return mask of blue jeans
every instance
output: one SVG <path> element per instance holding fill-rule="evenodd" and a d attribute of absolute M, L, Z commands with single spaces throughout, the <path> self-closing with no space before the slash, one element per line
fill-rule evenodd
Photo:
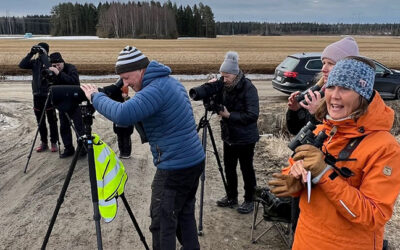
<path fill-rule="evenodd" d="M 150 209 L 151 222 L 150 229 L 152 233 L 153 245 L 153 250 L 166 249 L 176 250 L 176 236 L 185 250 L 189 250 L 200 249 L 198 240 L 195 216 L 195 197 L 199 182 L 199 178 L 204 168 L 204 161 L 192 167 L 176 170 L 167 170 L 157 169 L 152 185 L 152 193 Z"/>

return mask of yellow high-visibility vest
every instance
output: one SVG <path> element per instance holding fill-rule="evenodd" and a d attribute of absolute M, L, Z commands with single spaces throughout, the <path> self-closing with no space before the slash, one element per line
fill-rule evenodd
<path fill-rule="evenodd" d="M 124 192 L 124 188 L 127 180 L 127 174 L 125 173 L 125 169 L 122 163 L 118 158 L 115 153 L 107 144 L 103 142 L 97 134 L 92 134 L 93 138 L 93 146 L 95 162 L 97 186 L 99 203 L 99 211 L 105 222 L 111 222 L 115 218 L 118 207 L 116 198 Z"/>

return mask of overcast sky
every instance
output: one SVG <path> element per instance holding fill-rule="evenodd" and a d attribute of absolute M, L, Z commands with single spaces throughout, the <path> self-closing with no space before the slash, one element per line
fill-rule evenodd
<path fill-rule="evenodd" d="M 344 23 L 399 23 L 400 19 L 400 4 L 399 0 L 246 0 L 205 0 L 201 3 L 208 5 L 212 8 L 216 21 L 248 21 L 271 22 L 293 22 Z M 61 0 L 1 0 L 0 6 L 0 16 L 20 16 L 30 14 L 50 14 L 51 8 L 59 3 L 64 2 L 93 3 L 97 6 L 98 2 L 104 2 L 106 1 L 88 0 L 73 0 L 69 1 Z M 188 5 L 192 6 L 200 1 L 185 0 L 173 1 L 179 5 Z M 122 0 L 110 0 L 117 2 L 129 2 Z M 162 0 L 159 2 L 166 2 Z"/>

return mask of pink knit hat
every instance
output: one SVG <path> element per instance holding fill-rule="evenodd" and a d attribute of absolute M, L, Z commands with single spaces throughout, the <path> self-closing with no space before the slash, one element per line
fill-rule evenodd
<path fill-rule="evenodd" d="M 342 39 L 327 46 L 322 53 L 321 58 L 322 59 L 326 58 L 330 59 L 336 63 L 338 61 L 348 56 L 359 56 L 359 51 L 358 46 L 356 42 L 353 38 L 349 36 Z"/>

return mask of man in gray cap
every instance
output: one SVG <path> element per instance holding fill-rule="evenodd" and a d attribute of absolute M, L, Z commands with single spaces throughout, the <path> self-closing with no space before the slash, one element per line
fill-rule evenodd
<path fill-rule="evenodd" d="M 194 212 L 195 198 L 200 176 L 203 171 L 205 155 L 197 131 L 192 108 L 185 88 L 180 82 L 170 76 L 171 72 L 170 68 L 156 61 L 150 61 L 141 51 L 134 47 L 127 46 L 120 52 L 116 64 L 116 72 L 124 82 L 124 86 L 129 86 L 137 93 L 124 103 L 113 101 L 103 93 L 99 93 L 97 87 L 93 85 L 85 85 L 81 87 L 97 111 L 115 123 L 125 126 L 132 125 L 141 121 L 153 155 L 153 162 L 157 169 L 152 183 L 151 214 L 151 223 L 150 228 L 153 238 L 153 249 L 176 249 L 176 236 L 184 249 L 200 249 L 197 233 Z"/>
<path fill-rule="evenodd" d="M 253 160 L 255 144 L 259 139 L 259 134 L 257 126 L 257 122 L 259 114 L 259 101 L 257 89 L 239 68 L 238 61 L 238 53 L 231 51 L 226 53 L 225 58 L 220 68 L 220 73 L 223 78 L 223 86 L 220 87 L 224 110 L 219 112 L 221 119 L 221 136 L 223 141 L 224 161 L 225 172 L 227 183 L 227 195 L 216 202 L 219 207 L 230 207 L 232 208 L 238 204 L 238 185 L 236 168 L 239 161 L 244 183 L 244 202 L 236 209 L 240 213 L 246 214 L 253 211 L 253 196 L 256 184 L 256 179 L 253 164 Z M 222 81 L 218 81 L 220 85 Z"/>

